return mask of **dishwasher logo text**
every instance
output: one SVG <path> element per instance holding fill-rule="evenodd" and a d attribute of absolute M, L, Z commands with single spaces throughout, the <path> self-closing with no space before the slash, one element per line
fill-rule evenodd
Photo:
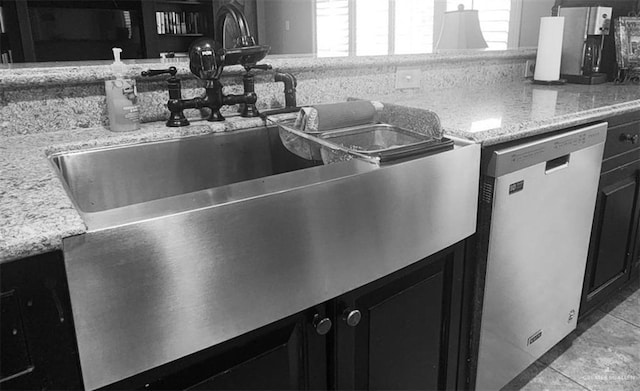
<path fill-rule="evenodd" d="M 509 185 L 509 194 L 512 194 L 520 191 L 523 190 L 524 186 L 524 180 L 522 180 L 517 182 L 516 182 Z"/>
<path fill-rule="evenodd" d="M 528 338 L 527 342 L 527 346 L 531 345 L 532 344 L 538 340 L 542 335 L 542 330 L 538 330 L 532 335 Z"/>

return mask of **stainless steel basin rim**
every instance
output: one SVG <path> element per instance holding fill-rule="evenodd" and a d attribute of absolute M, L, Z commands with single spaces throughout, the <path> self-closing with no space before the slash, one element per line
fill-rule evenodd
<path fill-rule="evenodd" d="M 50 160 L 71 200 L 90 230 L 104 229 L 137 221 L 252 196 L 263 193 L 269 189 L 280 189 L 290 187 L 292 182 L 298 182 L 303 185 L 308 174 L 296 179 L 289 176 L 263 183 L 257 179 L 276 176 L 320 164 L 293 157 L 281 144 L 275 128 L 256 128 L 243 130 L 146 143 L 54 154 Z M 252 186 L 235 184 L 254 181 Z"/>

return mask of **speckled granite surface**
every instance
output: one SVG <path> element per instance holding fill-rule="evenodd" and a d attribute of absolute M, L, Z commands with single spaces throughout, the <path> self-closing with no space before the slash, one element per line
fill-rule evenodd
<path fill-rule="evenodd" d="M 409 67 L 421 69 L 421 90 L 451 87 L 459 85 L 482 85 L 499 81 L 518 81 L 523 73 L 525 60 L 534 56 L 535 52 L 525 50 L 508 52 L 474 52 L 465 54 L 361 57 L 324 59 L 267 57 L 263 62 L 271 64 L 276 70 L 291 72 L 298 78 L 297 97 L 300 105 L 340 101 L 356 94 L 387 94 L 395 91 L 395 72 L 397 67 Z M 52 132 L 73 128 L 88 128 L 108 125 L 103 80 L 111 75 L 106 61 L 79 66 L 74 63 L 49 64 L 31 68 L 18 65 L 0 66 L 0 136 Z M 143 78 L 138 76 L 142 70 L 176 65 L 183 82 L 183 98 L 201 96 L 204 92 L 201 81 L 194 79 L 185 61 L 164 63 L 154 60 L 140 60 L 132 63 L 127 75 L 137 79 L 141 118 L 143 122 L 161 121 L 169 115 L 165 105 L 168 99 L 165 77 Z M 255 71 L 256 77 L 257 108 L 262 109 L 284 106 L 283 84 L 273 82 L 274 71 Z M 226 94 L 241 92 L 241 66 L 226 67 L 222 80 Z M 201 118 L 203 114 L 196 110 L 185 110 L 188 118 Z M 222 107 L 223 116 L 232 113 L 236 108 Z"/>
<path fill-rule="evenodd" d="M 451 88 L 427 92 L 394 93 L 385 95 L 359 95 L 358 97 L 377 100 L 405 106 L 432 110 L 439 115 L 446 134 L 475 141 L 486 146 L 519 139 L 602 119 L 627 112 L 640 110 L 640 87 L 636 85 L 615 85 L 610 83 L 592 86 L 586 85 L 567 84 L 562 86 L 545 86 L 535 85 L 528 81 L 513 83 L 501 83 L 478 87 Z"/>

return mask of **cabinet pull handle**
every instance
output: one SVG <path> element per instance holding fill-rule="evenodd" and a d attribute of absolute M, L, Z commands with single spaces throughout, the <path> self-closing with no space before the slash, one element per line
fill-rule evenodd
<path fill-rule="evenodd" d="M 347 308 L 343 313 L 342 319 L 346 321 L 346 322 L 348 326 L 353 327 L 357 326 L 360 322 L 362 317 L 360 310 Z"/>
<path fill-rule="evenodd" d="M 633 144 L 637 144 L 640 140 L 640 136 L 638 134 L 634 135 L 627 133 L 622 133 L 620 137 L 620 141 L 625 142 L 629 142 Z"/>
<path fill-rule="evenodd" d="M 56 281 L 52 279 L 47 278 L 45 281 L 45 287 L 50 290 L 53 299 L 58 313 L 58 318 L 60 323 L 64 323 L 65 319 L 64 311 L 60 300 L 56 290 Z"/>
<path fill-rule="evenodd" d="M 318 314 L 317 313 L 314 317 L 313 322 L 313 326 L 318 334 L 321 335 L 325 335 L 331 330 L 332 324 L 331 320 L 330 319 L 326 317 L 322 317 Z"/>

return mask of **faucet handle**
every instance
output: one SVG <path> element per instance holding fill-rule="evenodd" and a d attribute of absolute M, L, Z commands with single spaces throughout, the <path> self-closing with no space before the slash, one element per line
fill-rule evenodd
<path fill-rule="evenodd" d="M 149 77 L 164 74 L 169 74 L 173 77 L 176 76 L 177 72 L 177 68 L 172 66 L 167 69 L 159 69 L 161 70 L 154 69 L 150 69 L 146 71 L 141 72 L 141 76 L 145 77 Z"/>

